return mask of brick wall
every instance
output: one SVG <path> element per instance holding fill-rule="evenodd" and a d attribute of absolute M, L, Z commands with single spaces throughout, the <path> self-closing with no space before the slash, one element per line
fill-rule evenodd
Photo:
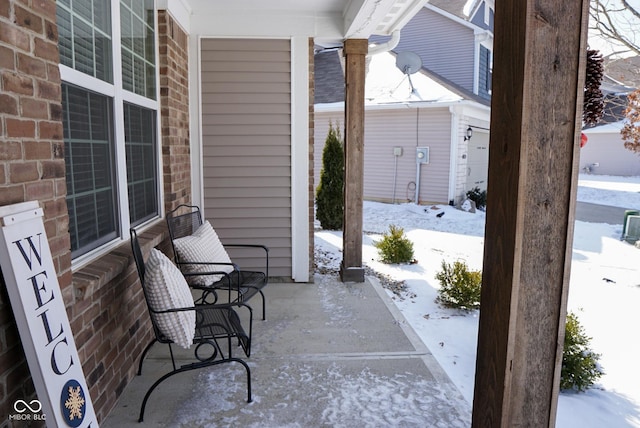
<path fill-rule="evenodd" d="M 63 142 L 60 76 L 58 66 L 57 32 L 54 1 L 37 1 L 29 2 L 0 0 L 0 206 L 37 199 L 44 210 L 44 223 L 59 282 L 66 301 L 72 300 L 70 244 L 68 230 Z M 8 415 L 13 412 L 14 400 L 34 398 L 34 390 L 5 288 L 3 285 L 0 289 L 0 426 L 8 426 Z"/>
<path fill-rule="evenodd" d="M 309 252 L 310 256 L 309 263 L 309 278 L 310 282 L 314 282 L 314 233 L 315 209 L 314 166 L 314 150 L 315 142 L 314 138 L 315 116 L 314 100 L 315 98 L 315 77 L 314 72 L 315 68 L 314 59 L 314 50 L 315 46 L 313 37 L 309 41 L 309 226 Z"/>
<path fill-rule="evenodd" d="M 102 421 L 113 407 L 125 387 L 134 375 L 139 356 L 152 337 L 151 328 L 128 242 L 72 273 L 67 215 L 60 76 L 58 67 L 57 32 L 54 0 L 22 1 L 0 0 L 0 206 L 30 200 L 38 200 L 44 209 L 47 235 L 78 351 L 98 419 Z M 165 196 L 165 207 L 169 209 L 177 204 L 190 201 L 190 173 L 188 117 L 187 37 L 162 10 L 159 15 L 159 29 L 161 57 L 161 114 Z M 3 284 L 0 288 L 0 428 L 12 426 L 7 417 L 13 410 L 13 403 L 18 399 L 30 400 L 36 397 L 6 291 Z M 164 220 L 160 220 L 140 236 L 146 250 L 157 245 L 166 250 L 168 243 Z"/>
<path fill-rule="evenodd" d="M 165 208 L 168 213 L 182 203 L 190 203 L 191 191 L 191 170 L 189 141 L 189 98 L 188 75 L 188 35 L 166 11 L 159 11 L 158 16 L 160 77 L 162 142 L 164 175 Z"/>

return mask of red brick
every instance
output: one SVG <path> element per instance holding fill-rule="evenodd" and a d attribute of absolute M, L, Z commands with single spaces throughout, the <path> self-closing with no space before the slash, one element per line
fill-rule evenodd
<path fill-rule="evenodd" d="M 0 113 L 12 115 L 18 115 L 17 103 L 17 99 L 8 94 L 4 94 L 0 93 Z"/>
<path fill-rule="evenodd" d="M 63 140 L 63 133 L 62 122 L 38 121 L 39 136 L 41 139 L 50 140 Z"/>
<path fill-rule="evenodd" d="M 0 0 L 0 16 L 8 18 L 10 17 L 10 1 L 8 0 Z M 6 24 L 1 24 L 4 25 Z"/>
<path fill-rule="evenodd" d="M 57 63 L 59 62 L 59 54 L 57 44 L 46 39 L 40 38 L 34 38 L 34 53 L 36 57 L 51 61 Z"/>
<path fill-rule="evenodd" d="M 18 160 L 22 159 L 22 150 L 20 142 L 3 142 L 0 146 L 0 161 L 7 161 Z"/>
<path fill-rule="evenodd" d="M 64 161 L 60 160 L 53 160 L 49 161 L 42 161 L 42 179 L 61 178 L 65 178 L 65 166 Z"/>
<path fill-rule="evenodd" d="M 42 100 L 26 97 L 21 97 L 20 102 L 21 118 L 45 119 L 49 119 L 49 107 L 47 102 Z"/>
<path fill-rule="evenodd" d="M 50 81 L 38 80 L 37 84 L 38 86 L 38 97 L 53 101 L 60 102 L 61 100 L 61 89 L 60 82 L 52 82 Z"/>
<path fill-rule="evenodd" d="M 67 194 L 66 179 L 56 179 L 55 182 L 55 193 L 56 197 L 66 197 Z"/>
<path fill-rule="evenodd" d="M 70 239 L 70 235 L 66 234 L 67 235 L 56 237 L 52 237 L 54 238 L 49 237 L 49 243 L 50 249 L 52 254 L 61 254 L 67 251 L 71 248 Z"/>
<path fill-rule="evenodd" d="M 13 50 L 9 48 L 4 46 L 0 46 L 0 68 L 8 70 L 15 70 L 15 55 Z"/>
<path fill-rule="evenodd" d="M 47 39 L 57 44 L 58 42 L 58 28 L 56 24 L 46 19 L 45 24 L 45 35 Z"/>
<path fill-rule="evenodd" d="M 0 185 L 5 185 L 6 183 L 5 164 L 0 164 Z M 4 189 L 3 190 L 4 192 Z"/>
<path fill-rule="evenodd" d="M 4 42 L 10 46 L 14 46 L 21 50 L 29 52 L 30 47 L 30 42 L 28 34 L 24 31 L 18 27 L 14 25 L 8 25 L 4 21 L 0 27 L 0 41 Z"/>
<path fill-rule="evenodd" d="M 20 26 L 28 29 L 37 33 L 42 34 L 43 30 L 43 21 L 41 17 L 28 10 L 21 7 L 17 5 L 14 6 L 15 14 L 15 22 Z"/>
<path fill-rule="evenodd" d="M 42 78 L 47 78 L 47 71 L 46 64 L 43 60 L 35 58 L 29 55 L 21 53 L 17 53 L 17 69 L 28 75 L 30 75 Z"/>
<path fill-rule="evenodd" d="M 0 206 L 4 205 L 8 205 L 25 201 L 24 192 L 24 186 L 20 185 L 14 186 L 3 187 L 2 192 L 0 192 Z"/>
<path fill-rule="evenodd" d="M 56 64 L 47 63 L 47 71 L 48 81 L 52 82 L 53 83 L 60 84 L 61 81 L 59 69 L 57 62 Z"/>
<path fill-rule="evenodd" d="M 2 78 L 3 88 L 5 93 L 15 93 L 25 95 L 34 95 L 33 80 L 26 76 L 20 75 L 14 72 L 6 72 L 2 74 Z"/>
<path fill-rule="evenodd" d="M 48 160 L 52 159 L 52 154 L 51 143 L 47 142 L 33 141 L 26 141 L 21 144 L 24 149 L 24 155 L 26 160 Z"/>
<path fill-rule="evenodd" d="M 45 19 L 47 19 L 55 21 L 56 13 L 56 4 L 55 0 L 33 0 L 32 5 L 35 12 L 41 12 Z"/>
<path fill-rule="evenodd" d="M 59 198 L 52 201 L 46 201 L 44 204 L 44 212 L 46 218 L 55 218 L 62 215 L 67 215 L 67 209 L 66 200 L 63 198 Z"/>
<path fill-rule="evenodd" d="M 6 118 L 6 135 L 11 138 L 11 137 L 26 138 L 35 138 L 35 122 L 31 120 L 23 120 L 10 118 Z"/>
<path fill-rule="evenodd" d="M 51 199 L 53 196 L 53 185 L 52 181 L 48 180 L 42 180 L 36 182 L 25 184 L 25 195 L 28 200 L 36 200 Z"/>
<path fill-rule="evenodd" d="M 60 104 L 56 102 L 53 102 L 49 103 L 49 118 L 54 121 L 62 121 L 63 117 L 62 108 L 61 104 Z"/>
<path fill-rule="evenodd" d="M 34 181 L 39 179 L 39 175 L 37 166 L 37 162 L 23 162 L 19 163 L 12 163 L 9 170 L 10 174 L 10 180 L 13 184 Z"/>

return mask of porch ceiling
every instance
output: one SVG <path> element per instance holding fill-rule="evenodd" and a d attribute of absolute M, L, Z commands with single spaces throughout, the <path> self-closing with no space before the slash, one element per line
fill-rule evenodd
<path fill-rule="evenodd" d="M 349 38 L 368 38 L 371 34 L 387 35 L 397 29 L 401 29 L 406 23 L 429 0 L 263 0 L 236 0 L 232 1 L 212 0 L 184 0 L 190 9 L 192 21 L 209 17 L 224 16 L 232 21 L 241 20 L 248 29 L 254 29 L 255 35 L 265 35 L 280 36 L 288 31 L 286 23 L 290 23 L 290 34 L 300 33 L 300 23 L 306 23 L 305 30 L 323 44 L 335 44 Z M 215 30 L 209 20 L 209 32 Z M 269 27 L 269 21 L 275 24 Z M 270 27 L 273 34 L 268 34 Z M 244 31 L 250 35 L 251 31 Z"/>

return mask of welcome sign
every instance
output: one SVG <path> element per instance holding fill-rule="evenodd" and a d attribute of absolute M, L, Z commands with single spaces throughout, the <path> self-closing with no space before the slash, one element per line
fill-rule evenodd
<path fill-rule="evenodd" d="M 38 418 L 46 420 L 47 426 L 56 427 L 98 427 L 96 418 L 70 326 L 42 220 L 43 212 L 36 201 L 32 201 L 9 206 L 0 207 L 0 262 L 7 289 L 38 398 L 27 403 L 19 399 L 14 406 L 15 410 L 41 408 L 42 413 Z M 21 420 L 30 419 L 23 413 L 12 415 Z"/>

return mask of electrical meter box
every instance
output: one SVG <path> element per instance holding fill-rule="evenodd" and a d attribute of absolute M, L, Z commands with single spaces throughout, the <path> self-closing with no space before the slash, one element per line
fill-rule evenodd
<path fill-rule="evenodd" d="M 429 162 L 429 147 L 417 147 L 416 150 L 416 162 L 420 164 L 425 163 L 423 164 L 428 164 Z"/>

